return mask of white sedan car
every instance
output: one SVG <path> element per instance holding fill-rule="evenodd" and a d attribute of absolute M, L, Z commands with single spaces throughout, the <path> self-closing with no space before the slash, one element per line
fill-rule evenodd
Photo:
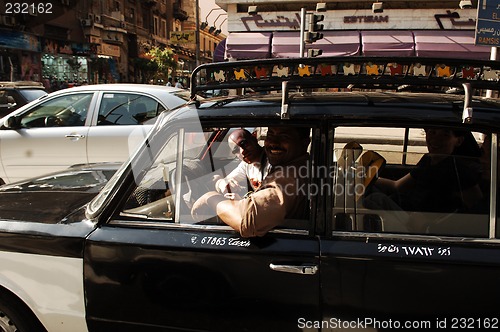
<path fill-rule="evenodd" d="M 189 92 L 181 89 L 163 86 L 136 84 L 103 84 L 82 86 L 58 91 L 40 98 L 22 107 L 0 120 L 0 183 L 8 183 L 60 170 L 72 165 L 100 162 L 121 162 L 125 161 L 152 127 L 156 117 L 161 111 L 170 110 L 186 103 L 189 99 Z"/>

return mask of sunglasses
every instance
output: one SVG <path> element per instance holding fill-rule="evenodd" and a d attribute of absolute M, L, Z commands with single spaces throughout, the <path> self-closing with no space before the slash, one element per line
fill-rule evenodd
<path fill-rule="evenodd" d="M 245 139 L 243 139 L 233 148 L 232 153 L 235 154 L 239 154 L 240 152 L 240 148 L 243 149 L 244 149 L 248 146 L 249 142 Z"/>

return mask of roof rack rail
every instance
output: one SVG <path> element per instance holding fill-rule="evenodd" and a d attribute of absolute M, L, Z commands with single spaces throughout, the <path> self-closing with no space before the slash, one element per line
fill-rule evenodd
<path fill-rule="evenodd" d="M 204 91 L 230 89 L 253 88 L 259 91 L 266 91 L 281 90 L 283 81 L 287 82 L 287 89 L 322 88 L 339 88 L 351 85 L 367 88 L 397 87 L 405 85 L 426 86 L 458 87 L 462 88 L 464 83 L 469 83 L 472 89 L 500 90 L 500 61 L 493 61 L 462 59 L 427 58 L 419 57 L 351 57 L 289 58 L 252 60 L 204 64 L 198 67 L 193 71 L 191 79 L 191 98 L 195 99 L 197 93 Z"/>

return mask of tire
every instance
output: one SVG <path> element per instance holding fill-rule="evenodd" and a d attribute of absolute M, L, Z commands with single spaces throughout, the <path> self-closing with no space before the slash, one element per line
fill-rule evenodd
<path fill-rule="evenodd" d="M 46 331 L 33 313 L 29 309 L 26 305 L 10 294 L 5 292 L 0 292 L 0 332 L 42 332 Z"/>

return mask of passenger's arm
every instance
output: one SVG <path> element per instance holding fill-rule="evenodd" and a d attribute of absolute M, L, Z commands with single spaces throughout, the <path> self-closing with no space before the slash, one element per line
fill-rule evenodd
<path fill-rule="evenodd" d="M 411 190 L 415 184 L 415 180 L 409 173 L 397 180 L 393 180 L 385 178 L 378 178 L 376 182 L 376 186 L 383 192 L 389 194 L 395 192 L 405 192 Z"/>
<path fill-rule="evenodd" d="M 241 221 L 242 219 L 240 209 L 238 204 L 239 200 L 233 200 L 227 199 L 222 195 L 216 192 L 208 192 L 195 202 L 191 212 L 193 217 L 197 222 L 218 215 L 222 221 L 240 233 L 241 230 Z"/>
<path fill-rule="evenodd" d="M 220 219 L 235 230 L 241 233 L 241 224 L 242 218 L 239 206 L 239 201 L 231 200 L 222 200 L 216 203 L 215 210 Z"/>
<path fill-rule="evenodd" d="M 479 185 L 476 185 L 472 187 L 467 189 L 466 189 L 461 192 L 461 199 L 462 199 L 465 206 L 469 209 L 475 207 L 478 202 L 482 199 L 483 195 Z"/>
<path fill-rule="evenodd" d="M 247 181 L 246 168 L 246 163 L 242 161 L 236 168 L 223 179 L 217 180 L 216 185 L 216 190 L 223 194 L 227 192 L 227 186 L 229 186 L 232 191 L 240 191 L 240 187 L 242 187 L 242 185 L 246 185 Z"/>

